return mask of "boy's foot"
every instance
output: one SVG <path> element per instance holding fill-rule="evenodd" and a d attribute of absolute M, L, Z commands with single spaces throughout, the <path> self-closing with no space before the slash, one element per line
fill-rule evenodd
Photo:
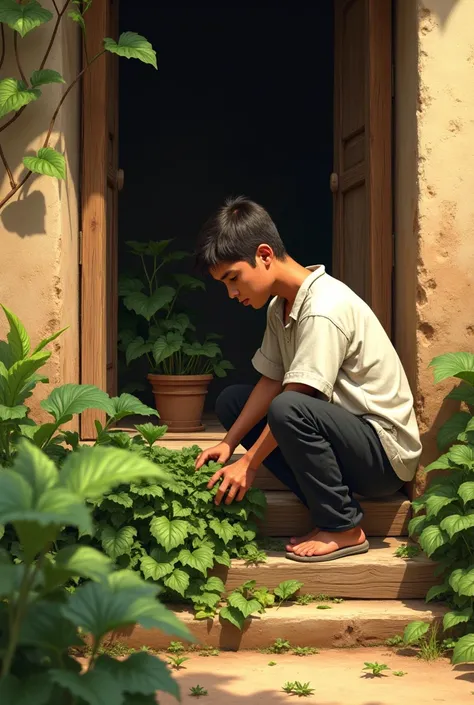
<path fill-rule="evenodd" d="M 287 547 L 287 551 L 300 556 L 316 556 L 329 554 L 343 548 L 361 545 L 365 543 L 366 537 L 362 529 L 359 526 L 343 532 L 332 532 L 316 530 L 306 536 L 302 542 L 294 545 L 290 543 Z"/>
<path fill-rule="evenodd" d="M 316 528 L 311 531 L 305 535 L 300 537 L 290 537 L 290 545 L 286 545 L 286 550 L 291 551 L 295 545 L 308 541 L 313 540 L 315 536 L 320 530 Z"/>

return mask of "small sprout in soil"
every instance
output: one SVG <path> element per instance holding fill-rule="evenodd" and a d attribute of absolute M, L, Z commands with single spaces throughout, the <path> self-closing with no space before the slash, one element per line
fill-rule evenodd
<path fill-rule="evenodd" d="M 181 653 L 185 651 L 185 647 L 184 646 L 181 642 L 177 641 L 171 641 L 169 646 L 167 650 L 170 653 Z"/>
<path fill-rule="evenodd" d="M 219 656 L 221 654 L 220 653 L 219 649 L 211 647 L 212 646 L 205 646 L 200 650 L 199 655 L 205 657 L 215 656 Z"/>
<path fill-rule="evenodd" d="M 365 666 L 363 670 L 366 671 L 371 671 L 373 676 L 380 676 L 382 672 L 386 670 L 391 670 L 386 664 L 380 664 L 377 662 L 372 663 L 370 662 L 365 662 Z"/>
<path fill-rule="evenodd" d="M 306 656 L 317 654 L 319 653 L 318 649 L 309 646 L 303 647 L 298 646 L 293 649 L 293 654 L 301 657 Z"/>
<path fill-rule="evenodd" d="M 396 676 L 401 677 L 407 674 L 407 672 L 401 671 L 393 671 L 393 675 Z"/>
<path fill-rule="evenodd" d="M 400 635 L 393 635 L 395 636 L 389 638 L 385 641 L 385 645 L 391 647 L 395 646 L 399 646 L 403 644 L 403 637 Z"/>
<path fill-rule="evenodd" d="M 341 598 L 337 597 L 332 599 L 332 602 L 336 604 L 339 604 L 344 602 L 344 598 Z"/>
<path fill-rule="evenodd" d="M 264 550 L 260 550 L 252 545 L 247 548 L 246 552 L 242 556 L 244 561 L 247 566 L 252 565 L 258 565 L 267 561 L 267 556 Z"/>
<path fill-rule="evenodd" d="M 201 686 L 197 685 L 190 688 L 190 695 L 196 697 L 206 696 L 208 695 L 208 691 Z"/>
<path fill-rule="evenodd" d="M 333 608 L 329 605 L 325 604 L 321 604 L 316 606 L 317 609 L 331 609 Z"/>
<path fill-rule="evenodd" d="M 169 658 L 169 662 L 172 668 L 179 670 L 182 666 L 182 664 L 188 660 L 190 660 L 189 657 L 183 656 L 175 656 Z"/>
<path fill-rule="evenodd" d="M 270 661 L 268 664 L 268 666 L 274 666 L 278 664 L 274 661 Z"/>
<path fill-rule="evenodd" d="M 406 544 L 401 546 L 395 551 L 394 556 L 402 558 L 413 558 L 421 553 L 421 548 L 416 545 L 408 545 Z"/>
<path fill-rule="evenodd" d="M 268 652 L 271 653 L 279 654 L 288 652 L 291 648 L 291 644 L 288 640 L 284 640 L 278 637 L 270 648 L 269 646 Z"/>
<path fill-rule="evenodd" d="M 308 605 L 315 601 L 315 596 L 314 596 L 310 594 L 302 594 L 304 595 L 299 595 L 296 600 L 297 605 Z"/>
<path fill-rule="evenodd" d="M 285 683 L 283 687 L 283 691 L 289 694 L 293 694 L 301 697 L 305 697 L 309 696 L 313 694 L 315 689 L 310 687 L 310 682 L 302 683 L 298 681 L 293 682 L 289 682 Z"/>

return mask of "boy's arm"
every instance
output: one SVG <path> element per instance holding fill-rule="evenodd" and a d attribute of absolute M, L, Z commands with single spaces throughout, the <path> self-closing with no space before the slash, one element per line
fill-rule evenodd
<path fill-rule="evenodd" d="M 224 439 L 234 450 L 244 437 L 267 413 L 270 405 L 273 400 L 282 390 L 282 382 L 262 376 L 252 391 L 243 409 L 231 428 L 226 435 Z"/>

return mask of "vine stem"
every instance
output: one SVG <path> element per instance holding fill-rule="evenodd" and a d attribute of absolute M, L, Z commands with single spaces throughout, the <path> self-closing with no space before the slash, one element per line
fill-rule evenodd
<path fill-rule="evenodd" d="M 9 640 L 2 666 L 1 678 L 4 678 L 9 674 L 19 639 L 21 625 L 28 602 L 28 594 L 34 580 L 38 568 L 33 569 L 30 564 L 25 570 L 19 593 L 18 601 L 13 610 L 11 617 L 11 632 L 9 636 Z"/>
<path fill-rule="evenodd" d="M 2 46 L 0 58 L 0 69 L 1 69 L 4 62 L 6 49 L 5 42 L 5 35 L 4 26 L 3 24 L 4 23 L 0 24 L 0 35 L 2 43 Z"/>
<path fill-rule="evenodd" d="M 57 5 L 56 0 L 53 0 L 53 4 L 57 13 L 57 17 L 55 25 L 43 60 L 40 65 L 40 69 L 41 71 L 44 67 L 51 51 L 57 33 L 59 28 L 59 25 L 70 2 L 70 0 L 66 0 L 63 7 L 60 11 Z"/>
<path fill-rule="evenodd" d="M 0 155 L 1 161 L 2 161 L 8 176 L 12 190 L 17 186 L 10 168 L 7 162 L 5 155 L 1 146 L 0 147 Z"/>
<path fill-rule="evenodd" d="M 19 56 L 18 41 L 18 36 L 19 38 L 18 32 L 14 31 L 14 49 L 17 66 L 21 77 L 23 81 L 28 86 L 28 82 L 22 68 Z"/>
<path fill-rule="evenodd" d="M 84 67 L 67 89 L 60 100 L 52 118 L 46 138 L 43 144 L 43 148 L 48 146 L 48 145 L 57 116 L 66 98 L 72 89 L 83 75 L 96 60 L 106 52 L 102 50 L 92 58 L 89 64 Z M 28 180 L 32 173 L 29 169 L 21 180 L 0 202 L 0 210 L 13 196 Z"/>

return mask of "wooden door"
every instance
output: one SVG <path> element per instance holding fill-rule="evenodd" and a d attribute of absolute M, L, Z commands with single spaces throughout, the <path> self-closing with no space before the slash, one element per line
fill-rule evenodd
<path fill-rule="evenodd" d="M 123 175 L 118 168 L 118 56 L 106 52 L 85 74 L 83 82 L 83 129 L 82 202 L 81 345 L 81 383 L 93 384 L 113 395 L 117 392 L 117 234 L 118 192 L 123 182 Z M 105 37 L 118 38 L 118 0 L 103 0 L 93 3 L 86 14 L 88 51 L 92 56 L 100 49 Z M 88 440 L 95 437 L 94 419 L 104 421 L 103 411 L 85 411 L 81 417 L 81 437 Z"/>
<path fill-rule="evenodd" d="M 335 0 L 335 59 L 334 172 L 331 176 L 331 189 L 334 194 L 334 234 L 333 267 L 334 275 L 341 279 L 371 306 L 387 332 L 391 336 L 393 243 L 391 166 L 392 64 L 391 31 L 391 0 Z"/>

